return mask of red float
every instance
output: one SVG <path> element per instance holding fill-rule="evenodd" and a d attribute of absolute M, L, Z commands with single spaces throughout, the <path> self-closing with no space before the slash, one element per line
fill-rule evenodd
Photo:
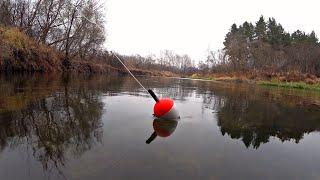
<path fill-rule="evenodd" d="M 172 120 L 179 119 L 180 117 L 178 111 L 175 109 L 174 102 L 172 99 L 168 98 L 161 98 L 163 99 L 159 99 L 154 106 L 154 116 L 155 116 L 162 119 L 167 119 Z"/>

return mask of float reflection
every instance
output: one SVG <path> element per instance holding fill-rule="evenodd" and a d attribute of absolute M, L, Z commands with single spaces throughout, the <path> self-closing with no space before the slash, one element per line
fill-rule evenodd
<path fill-rule="evenodd" d="M 153 122 L 153 127 L 154 131 L 151 135 L 146 141 L 146 144 L 149 144 L 156 139 L 157 136 L 162 137 L 168 137 L 172 135 L 176 129 L 178 124 L 178 121 L 176 120 L 171 120 L 155 118 Z"/>

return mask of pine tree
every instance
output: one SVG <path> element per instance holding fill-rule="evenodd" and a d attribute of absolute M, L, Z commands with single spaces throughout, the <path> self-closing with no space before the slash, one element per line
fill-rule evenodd
<path fill-rule="evenodd" d="M 245 22 L 244 22 L 242 26 L 240 26 L 239 30 L 241 33 L 245 38 L 249 38 L 249 40 L 252 40 L 254 37 L 254 25 L 253 27 L 252 23 L 248 23 L 247 21 Z"/>
<path fill-rule="evenodd" d="M 231 39 L 237 34 L 239 30 L 236 24 L 233 24 L 231 27 L 230 31 L 228 32 L 225 38 L 225 40 L 223 44 L 226 46 L 224 47 L 228 47 L 229 44 Z"/>
<path fill-rule="evenodd" d="M 306 41 L 307 39 L 307 34 L 306 36 L 305 32 L 298 30 L 296 31 L 293 33 L 292 32 L 291 38 L 293 43 L 301 43 Z"/>
<path fill-rule="evenodd" d="M 239 26 L 233 24 L 226 36 L 224 43 L 225 46 L 224 51 L 229 64 L 235 71 L 246 71 L 253 68 L 262 70 L 267 67 L 278 71 L 296 70 L 304 73 L 308 73 L 320 75 L 320 63 L 319 59 L 320 55 L 320 42 L 314 31 L 308 34 L 300 30 L 298 30 L 291 34 L 285 31 L 281 24 L 277 22 L 274 18 L 269 18 L 267 23 L 262 15 L 259 19 L 253 26 L 250 22 L 245 22 Z"/>
<path fill-rule="evenodd" d="M 231 27 L 230 32 L 227 33 L 224 44 L 225 46 L 224 51 L 225 49 L 225 54 L 229 56 L 229 60 L 233 66 L 234 70 L 245 70 L 247 67 L 247 63 L 249 55 L 249 48 L 248 50 L 249 45 L 248 44 L 249 40 L 252 40 L 254 33 L 254 27 L 251 23 L 245 22 L 243 25 L 238 28 L 234 23 Z"/>
<path fill-rule="evenodd" d="M 291 38 L 292 42 L 296 44 L 299 43 L 308 43 L 316 45 L 318 44 L 318 38 L 317 38 L 315 33 L 313 30 L 310 34 L 306 34 L 305 32 L 298 30 L 293 33 L 292 32 Z"/>
<path fill-rule="evenodd" d="M 291 37 L 290 33 L 284 32 L 282 36 L 281 37 L 281 44 L 284 46 L 289 46 L 291 43 Z"/>
<path fill-rule="evenodd" d="M 233 24 L 231 27 L 231 33 L 233 34 L 237 32 L 238 32 L 239 29 L 238 29 L 236 24 Z"/>
<path fill-rule="evenodd" d="M 255 33 L 255 37 L 260 40 L 265 40 L 267 36 L 267 26 L 263 16 L 260 16 L 260 18 L 258 22 L 256 22 Z"/>
<path fill-rule="evenodd" d="M 278 24 L 274 18 L 269 18 L 267 25 L 267 38 L 268 42 L 276 48 L 280 48 L 281 46 L 285 46 L 290 44 L 290 34 L 285 32 L 281 24 Z"/>
<path fill-rule="evenodd" d="M 319 40 L 316 35 L 314 31 L 312 31 L 308 36 L 308 41 L 316 45 L 320 44 L 318 42 Z"/>

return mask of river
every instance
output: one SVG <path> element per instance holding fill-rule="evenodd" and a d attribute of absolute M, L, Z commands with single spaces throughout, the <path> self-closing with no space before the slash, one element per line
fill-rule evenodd
<path fill-rule="evenodd" d="M 72 75 L 60 77 L 56 75 L 14 75 L 16 76 L 0 76 L 0 179 L 13 180 L 28 179 L 32 180 L 45 179 L 194 179 L 320 179 L 319 163 L 320 159 L 320 94 L 316 92 L 265 87 L 247 84 L 224 83 L 173 78 L 145 77 L 138 77 L 145 86 L 152 89 L 160 97 L 168 97 L 173 98 L 182 118 L 178 121 L 167 121 L 156 119 L 152 116 L 154 101 L 131 77 L 107 76 L 80 76 Z M 155 133 L 157 137 L 147 144 L 147 139 Z"/>

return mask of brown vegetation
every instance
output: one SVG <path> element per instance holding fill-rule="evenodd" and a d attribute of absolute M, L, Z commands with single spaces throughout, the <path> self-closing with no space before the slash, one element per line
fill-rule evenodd
<path fill-rule="evenodd" d="M 64 54 L 42 43 L 38 43 L 15 27 L 6 27 L 0 26 L 0 72 L 61 72 L 66 69 L 63 64 Z M 101 52 L 93 55 L 82 58 L 78 55 L 70 59 L 70 64 L 68 68 L 68 72 L 83 73 L 114 73 L 127 74 L 126 70 L 107 52 Z M 164 76 L 175 76 L 173 72 L 156 70 L 155 71 L 139 69 L 132 66 L 132 73 L 139 75 Z"/>
<path fill-rule="evenodd" d="M 55 49 L 50 48 L 45 45 L 36 43 L 32 39 L 21 32 L 16 28 L 8 28 L 0 27 L 0 48 L 1 46 L 0 55 L 0 71 L 36 71 L 47 72 L 60 70 L 60 58 L 59 53 L 54 50 Z"/>

